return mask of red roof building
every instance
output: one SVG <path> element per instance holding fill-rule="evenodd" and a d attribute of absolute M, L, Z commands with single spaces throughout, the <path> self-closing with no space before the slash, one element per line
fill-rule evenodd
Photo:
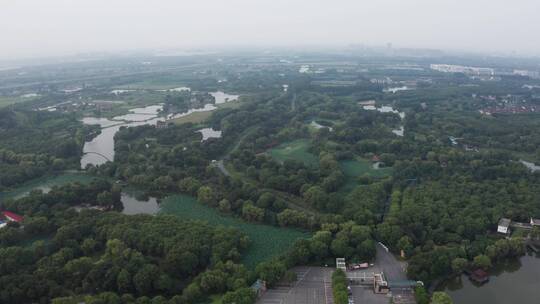
<path fill-rule="evenodd" d="M 481 269 L 476 269 L 478 270 L 473 271 L 470 277 L 470 279 L 480 284 L 489 281 L 489 277 L 488 273 Z"/>
<path fill-rule="evenodd" d="M 18 222 L 19 223 L 23 221 L 23 217 L 19 215 L 9 211 L 3 211 L 2 213 L 5 218 L 10 221 Z"/>

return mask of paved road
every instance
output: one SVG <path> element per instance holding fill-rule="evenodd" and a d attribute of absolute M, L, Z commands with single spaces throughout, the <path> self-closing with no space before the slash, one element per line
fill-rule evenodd
<path fill-rule="evenodd" d="M 215 164 L 218 169 L 226 176 L 231 176 L 230 172 L 227 170 L 224 164 L 224 161 L 222 160 L 220 160 L 215 163 Z"/>
<path fill-rule="evenodd" d="M 317 267 L 296 267 L 292 269 L 297 275 L 297 282 L 290 287 L 280 287 L 268 290 L 257 302 L 257 304 L 333 304 L 332 290 L 331 285 L 331 275 L 334 269 L 333 268 Z"/>
<path fill-rule="evenodd" d="M 355 304 L 388 304 L 390 301 L 390 296 L 383 294 L 375 294 L 373 290 L 373 286 L 351 286 L 352 292 L 352 298 Z"/>
<path fill-rule="evenodd" d="M 392 253 L 388 252 L 379 244 L 377 244 L 376 249 L 376 264 L 384 273 L 388 281 L 402 281 L 407 280 L 406 271 L 406 263 L 397 260 Z"/>

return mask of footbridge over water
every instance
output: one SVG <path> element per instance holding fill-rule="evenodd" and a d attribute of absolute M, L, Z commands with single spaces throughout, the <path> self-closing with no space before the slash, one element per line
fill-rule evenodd
<path fill-rule="evenodd" d="M 92 151 L 90 152 L 84 152 L 83 155 L 92 154 L 97 155 L 103 158 L 107 161 L 113 162 L 111 161 L 114 161 L 110 159 L 106 156 L 105 155 L 98 152 L 94 152 Z"/>

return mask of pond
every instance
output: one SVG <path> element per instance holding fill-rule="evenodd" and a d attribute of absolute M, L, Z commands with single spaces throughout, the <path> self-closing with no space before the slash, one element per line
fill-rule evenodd
<path fill-rule="evenodd" d="M 158 201 L 155 197 L 151 197 L 143 198 L 139 197 L 133 192 L 126 191 L 121 193 L 121 200 L 123 207 L 122 213 L 127 215 L 144 214 L 149 214 L 153 215 L 158 213 L 160 209 Z"/>
<path fill-rule="evenodd" d="M 122 213 L 127 215 L 146 214 L 154 215 L 159 214 L 166 214 L 173 215 L 186 220 L 199 220 L 207 222 L 211 225 L 216 226 L 221 225 L 236 228 L 247 234 L 250 239 L 250 246 L 242 255 L 242 261 L 248 267 L 252 269 L 260 262 L 283 253 L 293 245 L 296 240 L 309 238 L 312 234 L 294 229 L 284 228 L 262 224 L 244 222 L 239 218 L 226 215 L 221 213 L 215 209 L 200 204 L 194 197 L 186 195 L 174 195 L 164 198 L 162 202 L 154 197 L 142 197 L 142 192 L 130 187 L 122 189 L 121 200 L 124 208 Z M 39 189 L 48 192 L 52 187 L 66 184 L 74 181 L 89 182 L 96 177 L 84 174 L 67 173 L 56 177 L 45 177 L 35 180 L 8 193 L 0 193 L 0 198 L 20 198 L 29 194 L 32 189 Z"/>
<path fill-rule="evenodd" d="M 96 177 L 82 173 L 66 173 L 58 176 L 47 176 L 33 180 L 11 191 L 0 193 L 0 198 L 7 199 L 9 198 L 18 199 L 29 195 L 32 190 L 41 190 L 45 193 L 47 193 L 55 186 L 60 186 L 75 182 L 88 183 L 97 178 Z M 121 193 L 121 201 L 124 208 L 122 212 L 124 214 L 130 215 L 139 214 L 157 214 L 159 211 L 159 205 L 157 199 L 153 197 L 141 197 L 139 192 L 132 189 L 127 189 Z"/>
<path fill-rule="evenodd" d="M 377 107 L 374 105 L 364 105 L 363 108 L 365 110 L 375 110 L 382 113 L 393 113 L 398 115 L 401 119 L 402 121 L 405 117 L 405 112 L 401 112 L 397 110 L 390 106 L 385 106 Z M 402 124 L 399 128 L 395 129 L 394 128 L 391 132 L 398 136 L 403 137 L 404 135 L 405 129 L 403 125 Z"/>
<path fill-rule="evenodd" d="M 238 99 L 239 95 L 234 95 L 225 93 L 221 91 L 215 91 L 217 92 L 213 92 L 209 93 L 215 98 L 215 104 L 222 104 L 227 102 L 234 101 Z"/>
<path fill-rule="evenodd" d="M 491 273 L 490 281 L 482 286 L 478 286 L 473 283 L 464 275 L 455 278 L 447 282 L 441 289 L 448 293 L 452 298 L 454 303 L 465 304 L 471 304 L 488 303 L 492 304 L 521 303 L 538 303 L 540 294 L 540 258 L 528 255 L 521 258 L 509 261 L 496 267 Z"/>
<path fill-rule="evenodd" d="M 402 86 L 400 87 L 395 87 L 387 88 L 383 89 L 383 92 L 391 93 L 395 94 L 396 92 L 403 91 L 411 90 L 413 89 L 407 86 Z"/>
<path fill-rule="evenodd" d="M 214 128 L 204 128 L 199 130 L 195 131 L 197 132 L 200 132 L 202 135 L 202 140 L 200 141 L 205 141 L 211 138 L 221 138 L 222 132 L 223 131 L 219 131 L 212 129 Z"/>
<path fill-rule="evenodd" d="M 110 91 L 110 94 L 118 95 L 131 92 L 135 91 L 136 90 L 126 89 L 117 89 Z"/>

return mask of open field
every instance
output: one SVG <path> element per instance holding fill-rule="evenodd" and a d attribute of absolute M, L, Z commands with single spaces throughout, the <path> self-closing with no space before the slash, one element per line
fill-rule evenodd
<path fill-rule="evenodd" d="M 310 235 L 298 230 L 276 227 L 267 225 L 248 223 L 240 219 L 226 216 L 221 214 L 216 210 L 198 203 L 195 198 L 185 195 L 176 195 L 164 199 L 160 204 L 162 214 L 172 214 L 185 219 L 203 220 L 213 225 L 222 225 L 237 228 L 247 234 L 251 241 L 251 245 L 243 255 L 243 263 L 249 268 L 253 268 L 260 262 L 283 253 L 299 238 L 306 238 Z"/>
<path fill-rule="evenodd" d="M 372 177 L 385 177 L 391 174 L 392 168 L 383 168 L 377 169 L 373 168 L 373 164 L 369 161 L 365 159 L 361 158 L 357 158 L 353 160 L 347 160 L 339 162 L 342 170 L 346 177 L 356 177 L 360 176 L 365 175 Z"/>
<path fill-rule="evenodd" d="M 171 121 L 173 121 L 176 125 L 187 123 L 195 123 L 193 124 L 201 123 L 207 120 L 212 114 L 215 110 L 213 111 L 195 112 L 183 117 L 177 118 Z M 232 101 L 230 102 L 229 102 L 217 105 L 218 110 L 219 109 L 224 109 L 228 108 L 232 109 L 237 108 L 243 103 L 240 101 Z"/>
<path fill-rule="evenodd" d="M 269 151 L 270 155 L 276 160 L 280 162 L 284 162 L 286 160 L 293 160 L 297 161 L 302 162 L 307 166 L 313 167 L 317 167 L 319 163 L 318 161 L 318 157 L 308 151 L 310 146 L 309 140 L 305 139 L 302 139 L 282 144 L 274 148 Z"/>
<path fill-rule="evenodd" d="M 353 190 L 357 184 L 357 178 L 360 176 L 365 176 L 377 178 L 380 178 L 388 176 L 392 173 L 392 168 L 383 168 L 377 169 L 373 168 L 373 164 L 369 161 L 365 159 L 361 158 L 357 158 L 353 160 L 340 161 L 340 166 L 346 178 L 346 183 L 341 188 L 339 192 L 346 194 Z"/>

